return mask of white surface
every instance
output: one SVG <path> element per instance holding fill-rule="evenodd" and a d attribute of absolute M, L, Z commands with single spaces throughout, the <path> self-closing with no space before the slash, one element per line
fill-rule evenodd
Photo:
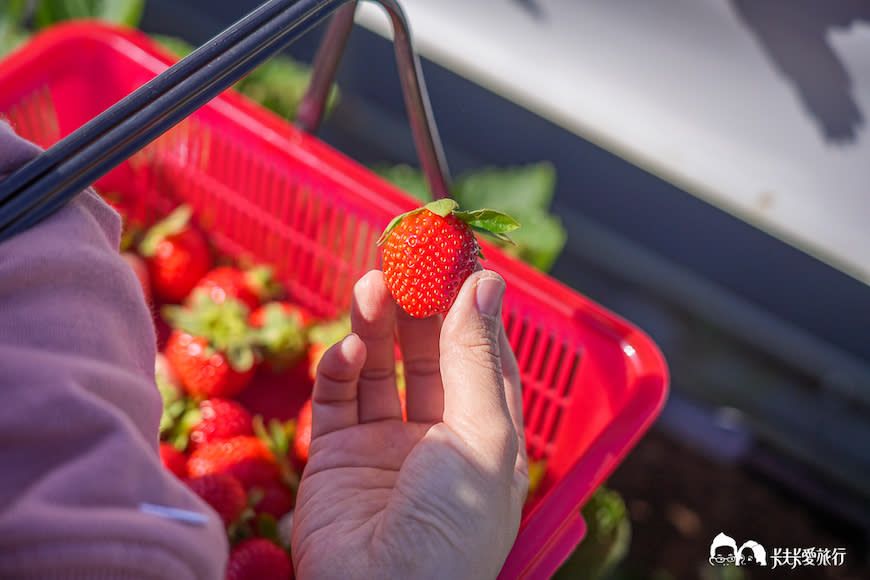
<path fill-rule="evenodd" d="M 870 141 L 866 119 L 870 117 L 870 23 L 858 21 L 847 27 L 819 30 L 819 41 L 827 40 L 851 81 L 851 98 L 865 119 L 848 141 L 827 138 L 819 123 L 804 105 L 797 84 L 775 65 L 763 42 L 739 17 L 731 2 L 724 0 L 657 0 L 653 2 L 614 0 L 400 0 L 410 20 L 418 51 L 428 58 L 622 156 L 669 181 L 870 284 Z M 356 16 L 359 23 L 384 35 L 390 29 L 383 13 L 376 5 L 363 1 Z M 785 38 L 807 53 L 798 57 L 824 68 L 810 42 L 803 44 L 799 35 Z M 825 75 L 819 75 L 822 93 L 826 90 Z M 525 4 L 538 7 L 538 18 Z"/>

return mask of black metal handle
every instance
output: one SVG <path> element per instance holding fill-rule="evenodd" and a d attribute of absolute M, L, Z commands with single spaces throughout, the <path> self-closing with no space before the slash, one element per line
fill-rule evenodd
<path fill-rule="evenodd" d="M 382 5 L 392 20 L 397 64 L 408 116 L 422 170 L 435 199 L 450 197 L 449 189 L 450 177 L 446 158 L 433 116 L 418 57 L 413 48 L 409 24 L 398 2 L 394 0 L 372 0 Z M 331 86 L 353 24 L 357 0 L 343 6 L 334 14 L 315 58 L 311 81 L 297 112 L 296 125 L 311 134 L 316 131 L 321 122 Z"/>
<path fill-rule="evenodd" d="M 0 183 L 0 242 L 28 228 L 60 208 L 80 191 L 107 173 L 235 83 L 263 62 L 280 51 L 349 0 L 269 0 L 180 61 L 50 148 Z"/>

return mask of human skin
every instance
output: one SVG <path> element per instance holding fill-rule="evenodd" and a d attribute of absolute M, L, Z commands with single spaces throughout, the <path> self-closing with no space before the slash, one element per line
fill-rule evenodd
<path fill-rule="evenodd" d="M 304 579 L 439 578 L 495 579 L 516 538 L 528 485 L 519 372 L 500 318 L 504 281 L 494 272 L 478 271 L 468 278 L 447 315 L 414 320 L 398 308 L 384 285 L 382 272 L 374 270 L 365 275 L 354 287 L 351 321 L 353 332 L 323 355 L 313 390 L 311 453 L 300 484 L 292 530 L 292 553 L 297 577 Z M 406 376 L 407 422 L 403 422 L 395 380 L 394 337 L 398 337 Z"/>

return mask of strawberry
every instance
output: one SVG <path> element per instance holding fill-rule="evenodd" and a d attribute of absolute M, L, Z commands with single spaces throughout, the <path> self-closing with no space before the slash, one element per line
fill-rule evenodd
<path fill-rule="evenodd" d="M 294 454 L 300 465 L 304 465 L 308 460 L 311 437 L 312 417 L 312 401 L 309 397 L 301 408 L 297 417 L 296 425 L 293 444 Z"/>
<path fill-rule="evenodd" d="M 267 303 L 252 311 L 249 322 L 253 327 L 261 327 L 265 325 L 270 315 L 273 310 L 279 309 L 282 316 L 293 319 L 302 330 L 307 330 L 317 323 L 317 318 L 308 310 L 298 305 L 289 302 L 281 301 L 274 301 Z"/>
<path fill-rule="evenodd" d="M 254 435 L 253 424 L 253 418 L 244 406 L 235 401 L 219 397 L 214 397 L 201 402 L 197 411 L 199 418 L 190 429 L 189 436 L 191 451 L 204 444 L 241 435 Z"/>
<path fill-rule="evenodd" d="M 148 267 L 143 259 L 135 253 L 128 251 L 123 251 L 120 255 L 131 268 L 136 276 L 142 289 L 146 304 L 151 304 L 151 286 Z"/>
<path fill-rule="evenodd" d="M 272 279 L 271 271 L 268 267 L 262 266 L 247 270 L 243 270 L 228 266 L 221 266 L 207 272 L 196 284 L 193 290 L 200 290 L 208 293 L 214 303 L 221 304 L 227 298 L 233 298 L 243 303 L 252 311 L 256 309 L 262 301 L 270 298 L 279 291 Z"/>
<path fill-rule="evenodd" d="M 227 473 L 210 473 L 185 480 L 186 485 L 215 510 L 221 518 L 226 528 L 239 519 L 247 506 L 247 495 L 244 488 L 237 478 Z"/>
<path fill-rule="evenodd" d="M 258 515 L 267 514 L 278 519 L 290 511 L 294 506 L 294 495 L 290 488 L 280 481 L 273 481 L 258 485 L 253 488 L 251 493 L 255 500 L 253 504 L 254 513 Z"/>
<path fill-rule="evenodd" d="M 249 385 L 255 373 L 259 361 L 254 346 L 254 337 L 247 323 L 248 309 L 242 303 L 229 298 L 216 305 L 206 293 L 195 293 L 190 303 L 184 307 L 172 306 L 163 309 L 164 317 L 174 329 L 167 342 L 165 353 L 167 358 L 188 392 L 195 400 L 213 397 L 230 397 L 239 393 Z"/>
<path fill-rule="evenodd" d="M 166 346 L 165 354 L 182 381 L 188 393 L 196 399 L 204 399 L 210 397 L 228 397 L 238 394 L 248 386 L 253 378 L 256 368 L 252 363 L 243 368 L 234 366 L 225 353 L 213 349 L 205 338 L 177 330 L 170 335 Z"/>
<path fill-rule="evenodd" d="M 285 302 L 269 302 L 254 310 L 251 314 L 249 320 L 251 327 L 257 329 L 257 342 L 264 348 L 267 365 L 275 371 L 281 371 L 288 368 L 303 356 L 307 342 L 306 328 L 312 324 L 314 319 L 311 315 L 295 305 Z"/>
<path fill-rule="evenodd" d="M 441 199 L 394 218 L 384 231 L 377 244 L 383 246 L 383 270 L 387 287 L 398 304 L 413 317 L 422 318 L 448 311 L 464 281 L 477 267 L 477 258 L 482 254 L 473 230 L 487 232 L 501 239 L 510 240 L 505 234 L 519 227 L 516 221 L 502 213 L 487 209 L 470 212 L 458 211 L 458 204 L 450 199 Z"/>
<path fill-rule="evenodd" d="M 207 241 L 201 232 L 190 225 L 191 209 L 185 205 L 181 205 L 167 217 L 150 228 L 139 246 L 139 252 L 147 261 L 153 291 L 160 298 L 169 302 L 180 302 L 187 296 L 195 285 L 211 268 L 211 255 Z"/>
<path fill-rule="evenodd" d="M 266 443 L 255 436 L 237 436 L 232 438 L 216 441 L 199 446 L 191 455 L 187 463 L 188 473 L 194 477 L 212 473 L 228 473 L 236 477 L 247 490 L 257 485 L 264 485 L 279 478 L 280 474 L 276 459 Z"/>
<path fill-rule="evenodd" d="M 159 450 L 161 461 L 165 468 L 174 474 L 180 479 L 186 478 L 188 474 L 187 465 L 188 460 L 187 456 L 170 443 L 164 442 L 160 442 L 159 446 Z"/>
<path fill-rule="evenodd" d="M 291 580 L 293 576 L 292 564 L 288 553 L 272 541 L 265 538 L 250 538 L 240 542 L 233 547 L 230 553 L 226 573 L 225 580 Z"/>

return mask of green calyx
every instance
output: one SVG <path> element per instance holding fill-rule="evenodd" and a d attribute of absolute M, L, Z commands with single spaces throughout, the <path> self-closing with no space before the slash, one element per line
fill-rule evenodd
<path fill-rule="evenodd" d="M 303 355 L 307 340 L 307 334 L 296 317 L 286 312 L 280 303 L 275 302 L 264 305 L 264 320 L 262 326 L 254 331 L 256 335 L 256 342 L 263 347 L 274 362 L 284 362 L 278 366 L 283 369 Z"/>
<path fill-rule="evenodd" d="M 252 368 L 257 358 L 255 347 L 257 342 L 257 335 L 248 324 L 249 309 L 239 301 L 228 298 L 220 304 L 216 304 L 205 291 L 195 290 L 192 294 L 188 306 L 168 306 L 163 309 L 164 318 L 174 327 L 194 336 L 202 337 L 208 341 L 209 347 L 224 354 L 233 369 L 238 372 L 244 372 Z"/>
<path fill-rule="evenodd" d="M 470 226 L 475 232 L 492 236 L 502 241 L 513 243 L 513 240 L 506 234 L 519 228 L 520 224 L 510 216 L 500 211 L 489 209 L 483 209 L 471 211 L 459 211 L 459 205 L 454 199 L 446 198 L 428 203 L 421 207 L 396 217 L 388 224 L 378 241 L 379 246 L 384 244 L 392 231 L 407 217 L 427 210 L 443 218 L 452 214 Z"/>
<path fill-rule="evenodd" d="M 291 466 L 288 458 L 291 443 L 295 434 L 295 421 L 282 422 L 276 419 L 269 420 L 268 426 L 261 415 L 256 415 L 253 420 L 254 434 L 265 443 L 274 456 L 278 467 L 282 482 L 294 492 L 298 489 L 299 481 L 299 476 Z"/>
<path fill-rule="evenodd" d="M 281 285 L 275 279 L 272 267 L 261 265 L 251 268 L 245 272 L 245 281 L 258 297 L 262 303 L 274 299 L 282 293 L 283 289 Z"/>
<path fill-rule="evenodd" d="M 192 209 L 187 205 L 181 205 L 165 218 L 152 226 L 145 235 L 139 246 L 139 250 L 140 254 L 146 257 L 150 257 L 154 255 L 160 242 L 171 236 L 181 232 L 189 225 L 192 215 Z"/>
<path fill-rule="evenodd" d="M 351 330 L 350 317 L 346 315 L 333 321 L 320 323 L 312 327 L 308 332 L 308 338 L 310 343 L 315 344 L 321 344 L 328 347 L 333 345 L 342 340 Z"/>

